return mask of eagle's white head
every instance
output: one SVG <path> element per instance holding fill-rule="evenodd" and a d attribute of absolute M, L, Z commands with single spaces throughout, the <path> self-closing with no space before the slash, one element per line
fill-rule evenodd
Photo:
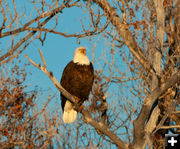
<path fill-rule="evenodd" d="M 90 62 L 86 54 L 86 50 L 85 47 L 80 47 L 76 48 L 76 49 L 74 53 L 74 57 L 73 62 L 78 64 L 81 65 L 89 65 L 90 63 Z"/>

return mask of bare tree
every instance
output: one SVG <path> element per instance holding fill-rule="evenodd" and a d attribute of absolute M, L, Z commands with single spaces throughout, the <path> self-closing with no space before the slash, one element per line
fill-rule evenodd
<path fill-rule="evenodd" d="M 57 146 L 60 148 L 83 148 L 87 147 L 94 148 L 104 147 L 110 148 L 116 146 L 119 148 L 147 148 L 164 148 L 165 144 L 164 135 L 169 132 L 174 133 L 180 133 L 180 109 L 178 109 L 180 100 L 179 92 L 180 72 L 180 14 L 180 2 L 177 0 L 138 0 L 134 1 L 126 0 L 115 0 L 111 1 L 105 0 L 68 0 L 47 2 L 43 0 L 28 2 L 33 6 L 36 11 L 36 17 L 25 23 L 21 21 L 26 15 L 26 13 L 19 14 L 15 1 L 12 0 L 12 6 L 8 5 L 7 1 L 5 0 L 0 2 L 1 6 L 1 15 L 3 19 L 0 29 L 0 38 L 11 37 L 10 42 L 11 44 L 6 51 L 2 51 L 2 55 L 0 58 L 0 65 L 4 64 L 13 59 L 25 50 L 31 42 L 37 39 L 43 44 L 46 40 L 46 34 L 51 33 L 66 37 L 74 37 L 78 39 L 85 37 L 93 39 L 98 34 L 102 35 L 107 45 L 104 51 L 105 53 L 100 60 L 94 60 L 94 63 L 101 66 L 96 71 L 94 86 L 89 101 L 79 116 L 80 121 L 76 122 L 74 126 L 68 126 L 64 125 L 59 117 L 43 116 L 44 122 L 39 132 L 47 139 L 41 140 L 41 147 L 48 147 Z M 64 9 L 69 9 L 75 7 L 83 10 L 89 18 L 84 18 L 91 21 L 87 25 L 81 21 L 82 31 L 75 33 L 67 33 L 57 31 L 59 16 L 64 13 Z M 43 66 L 37 64 L 26 56 L 31 63 L 46 74 L 60 91 L 73 102 L 77 110 L 80 110 L 74 98 L 66 91 L 62 87 L 56 79 L 53 73 L 48 71 L 46 61 L 40 51 Z M 48 21 L 55 22 L 53 27 L 47 24 Z M 50 118 L 52 123 L 47 123 Z M 20 20 L 18 24 L 16 20 Z"/>

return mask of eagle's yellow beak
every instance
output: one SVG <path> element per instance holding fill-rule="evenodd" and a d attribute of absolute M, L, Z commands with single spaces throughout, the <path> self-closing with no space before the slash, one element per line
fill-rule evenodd
<path fill-rule="evenodd" d="M 81 51 L 82 54 L 86 55 L 86 49 L 84 48 L 82 48 Z"/>

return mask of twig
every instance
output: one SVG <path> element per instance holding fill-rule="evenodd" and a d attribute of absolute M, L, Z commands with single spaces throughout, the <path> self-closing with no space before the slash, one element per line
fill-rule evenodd
<path fill-rule="evenodd" d="M 44 68 L 48 69 L 47 68 L 46 62 L 40 49 L 39 50 L 39 54 L 40 52 L 41 59 L 43 63 Z"/>
<path fill-rule="evenodd" d="M 180 125 L 174 125 L 170 126 L 163 126 L 158 129 L 167 129 L 176 128 L 180 128 Z"/>
<path fill-rule="evenodd" d="M 163 117 L 156 128 L 152 133 L 153 134 L 155 134 L 158 130 L 162 128 L 164 123 L 169 116 L 170 114 L 171 116 L 171 111 L 168 111 Z"/>

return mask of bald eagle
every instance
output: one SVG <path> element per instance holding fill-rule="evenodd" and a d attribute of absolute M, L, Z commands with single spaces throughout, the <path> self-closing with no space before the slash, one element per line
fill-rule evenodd
<path fill-rule="evenodd" d="M 73 60 L 68 63 L 63 72 L 60 83 L 61 83 L 62 87 L 63 87 L 72 95 L 78 100 L 78 104 L 81 105 L 82 105 L 84 101 L 88 99 L 90 92 L 91 91 L 94 79 L 94 69 L 92 63 L 91 63 L 86 55 L 86 51 L 85 47 L 78 47 L 75 51 Z M 62 93 L 60 94 L 61 100 L 61 105 L 63 112 L 63 119 L 64 123 L 72 123 L 76 120 L 77 116 L 77 111 L 74 109 L 72 104 L 70 100 L 68 100 Z"/>

